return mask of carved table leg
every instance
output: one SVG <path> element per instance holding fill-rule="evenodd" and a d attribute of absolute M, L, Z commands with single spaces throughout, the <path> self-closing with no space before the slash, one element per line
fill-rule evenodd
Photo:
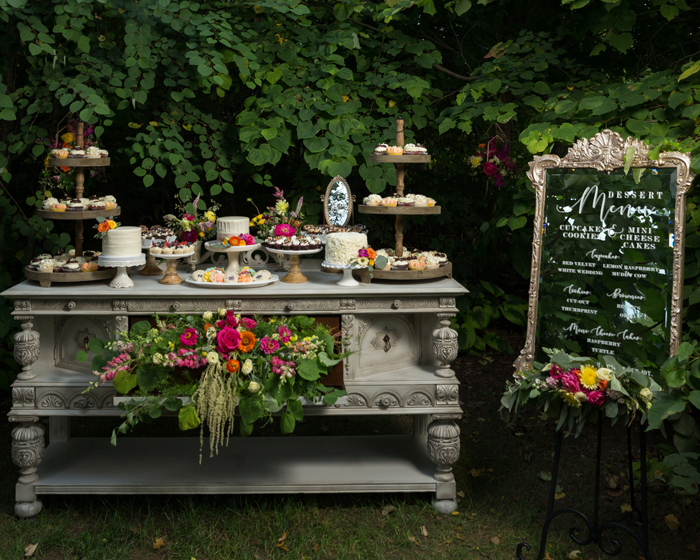
<path fill-rule="evenodd" d="M 12 432 L 12 457 L 14 464 L 20 467 L 20 474 L 16 488 L 16 494 L 15 515 L 25 518 L 35 516 L 42 510 L 42 503 L 36 499 L 35 490 L 35 485 L 38 480 L 36 470 L 43 457 L 45 449 L 44 428 L 38 421 L 38 417 L 25 417 L 19 426 L 15 427 Z"/>
<path fill-rule="evenodd" d="M 458 332 L 450 328 L 450 320 L 456 314 L 448 313 L 438 313 L 441 327 L 433 331 L 432 335 L 433 339 L 432 346 L 434 356 L 440 363 L 440 368 L 434 373 L 437 377 L 450 378 L 455 376 L 455 372 L 449 367 L 451 362 L 455 360 L 458 354 Z"/>
<path fill-rule="evenodd" d="M 14 318 L 22 322 L 21 326 L 22 330 L 14 336 L 14 355 L 15 361 L 22 366 L 22 371 L 18 374 L 17 379 L 21 381 L 27 381 L 35 378 L 37 373 L 32 370 L 32 364 L 38 360 L 40 351 L 40 336 L 38 332 L 31 330 L 33 326 L 31 322 L 33 316 L 18 316 Z"/>
<path fill-rule="evenodd" d="M 432 500 L 433 507 L 440 513 L 449 514 L 457 509 L 456 490 L 456 484 L 452 470 L 452 466 L 458 459 L 460 451 L 460 429 L 453 420 L 459 419 L 461 415 L 443 414 L 432 415 L 434 420 L 428 427 L 427 447 L 429 458 L 438 466 L 434 477 L 439 483 L 435 494 Z"/>

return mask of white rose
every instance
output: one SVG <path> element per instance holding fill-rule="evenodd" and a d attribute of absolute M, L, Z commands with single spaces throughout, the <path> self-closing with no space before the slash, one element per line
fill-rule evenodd
<path fill-rule="evenodd" d="M 207 322 L 211 322 L 213 320 L 213 316 L 212 312 L 205 312 L 202 316 L 203 320 Z"/>
<path fill-rule="evenodd" d="M 261 388 L 260 384 L 256 382 L 252 381 L 253 382 L 250 382 L 248 386 L 248 390 L 252 393 L 257 393 Z"/>
<path fill-rule="evenodd" d="M 208 352 L 206 357 L 207 361 L 210 365 L 214 365 L 218 364 L 219 360 L 219 355 L 215 352 Z"/>
<path fill-rule="evenodd" d="M 213 327 L 211 327 L 207 330 L 206 335 L 207 339 L 214 339 L 216 336 L 216 329 Z"/>
<path fill-rule="evenodd" d="M 226 314 L 226 309 L 219 308 L 218 311 L 218 313 L 220 317 L 224 317 Z"/>
<path fill-rule="evenodd" d="M 244 362 L 241 370 L 243 374 L 247 375 L 251 373 L 253 369 L 253 364 L 251 359 L 246 359 Z"/>
<path fill-rule="evenodd" d="M 584 403 L 587 401 L 587 397 L 585 393 L 581 392 L 577 392 L 574 396 L 579 402 Z"/>
<path fill-rule="evenodd" d="M 599 368 L 596 373 L 599 380 L 611 381 L 613 376 L 613 371 L 608 368 Z"/>
<path fill-rule="evenodd" d="M 652 391 L 648 388 L 646 387 L 640 390 L 640 396 L 645 402 L 649 403 L 652 400 L 653 396 Z"/>

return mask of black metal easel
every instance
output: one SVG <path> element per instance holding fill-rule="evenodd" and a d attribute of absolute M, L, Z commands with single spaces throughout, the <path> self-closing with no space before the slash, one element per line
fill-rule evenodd
<path fill-rule="evenodd" d="M 550 524 L 557 517 L 564 514 L 571 514 L 581 519 L 588 530 L 588 536 L 584 539 L 579 538 L 580 529 L 578 525 L 573 525 L 569 530 L 569 536 L 577 545 L 584 546 L 594 542 L 606 555 L 615 556 L 622 552 L 622 544 L 614 537 L 604 537 L 604 533 L 609 530 L 621 530 L 633 538 L 640 548 L 646 560 L 651 560 L 648 541 L 647 488 L 646 463 L 646 434 L 640 425 L 641 507 L 638 507 L 635 498 L 632 453 L 632 438 L 631 427 L 627 426 L 627 445 L 630 488 L 630 500 L 632 512 L 624 514 L 620 521 L 599 524 L 599 517 L 601 449 L 603 418 L 598 423 L 594 503 L 593 517 L 592 521 L 580 511 L 572 508 L 562 508 L 554 511 L 555 492 L 557 482 L 562 439 L 562 431 L 557 431 L 554 457 L 547 509 L 547 515 L 543 528 L 537 560 L 542 560 L 546 550 L 547 537 Z M 622 522 L 635 513 L 641 523 L 641 536 Z M 522 542 L 517 545 L 516 554 L 517 560 L 525 560 L 522 550 L 529 551 L 532 547 L 526 542 Z"/>

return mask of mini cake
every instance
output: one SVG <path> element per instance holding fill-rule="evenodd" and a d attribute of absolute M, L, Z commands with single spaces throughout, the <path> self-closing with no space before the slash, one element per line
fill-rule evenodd
<path fill-rule="evenodd" d="M 382 143 L 379 143 L 375 148 L 373 153 L 376 155 L 386 155 L 387 153 L 387 149 L 390 147 L 386 144 Z"/>
<path fill-rule="evenodd" d="M 44 259 L 38 257 L 33 259 L 32 259 L 27 267 L 27 269 L 35 271 L 38 270 L 39 266 L 43 261 Z"/>
<path fill-rule="evenodd" d="M 41 262 L 38 267 L 38 271 L 44 273 L 49 273 L 53 272 L 54 264 L 52 260 L 47 259 L 42 261 Z"/>
<path fill-rule="evenodd" d="M 86 156 L 85 150 L 77 148 L 78 149 L 71 149 L 69 153 L 71 159 L 72 158 L 85 158 Z"/>
<path fill-rule="evenodd" d="M 368 246 L 367 235 L 362 233 L 347 232 L 343 233 L 333 233 L 328 235 L 326 245 L 325 260 L 329 263 L 340 265 L 347 265 L 353 260 L 357 259 L 359 250 Z"/>
<path fill-rule="evenodd" d="M 430 254 L 426 257 L 425 264 L 425 268 L 428 270 L 433 270 L 438 268 L 440 263 L 439 262 L 437 258 L 434 254 Z"/>
<path fill-rule="evenodd" d="M 70 260 L 63 265 L 63 271 L 67 273 L 69 273 L 80 272 L 80 265 L 77 261 L 73 260 Z"/>
<path fill-rule="evenodd" d="M 385 207 L 396 207 L 398 202 L 396 198 L 392 197 L 387 197 L 382 200 L 382 201 L 381 205 Z"/>
<path fill-rule="evenodd" d="M 100 151 L 98 147 L 96 146 L 90 146 L 85 152 L 87 158 L 100 158 Z"/>
<path fill-rule="evenodd" d="M 424 270 L 426 267 L 426 261 L 422 259 L 413 259 L 409 261 L 409 269 L 412 270 Z"/>
<path fill-rule="evenodd" d="M 418 148 L 415 144 L 411 143 L 404 145 L 403 154 L 406 155 L 418 155 L 419 153 L 417 149 Z"/>
<path fill-rule="evenodd" d="M 238 283 L 238 280 L 239 276 L 238 272 L 234 272 L 226 275 L 224 281 L 226 283 Z"/>
<path fill-rule="evenodd" d="M 108 158 L 109 156 L 109 154 L 107 150 L 103 149 L 99 149 L 98 151 L 101 158 Z"/>
<path fill-rule="evenodd" d="M 110 195 L 104 197 L 105 207 L 107 210 L 115 208 L 117 204 L 116 199 L 114 196 Z"/>
<path fill-rule="evenodd" d="M 84 209 L 82 202 L 78 199 L 71 199 L 67 206 L 67 211 L 71 212 L 78 211 L 83 211 Z"/>
<path fill-rule="evenodd" d="M 247 217 L 237 216 L 219 217 L 216 222 L 217 234 L 217 241 L 221 241 L 232 236 L 237 236 L 250 233 L 250 219 Z"/>
<path fill-rule="evenodd" d="M 61 212 L 65 212 L 67 209 L 67 205 L 64 203 L 60 202 L 52 205 L 51 209 L 52 211 Z"/>
<path fill-rule="evenodd" d="M 397 199 L 397 206 L 407 207 L 412 206 L 414 206 L 414 201 L 413 201 L 409 198 L 405 197 L 401 197 Z"/>
<path fill-rule="evenodd" d="M 102 239 L 102 256 L 110 258 L 115 258 L 119 257 L 123 258 L 138 257 L 141 253 L 141 231 L 139 227 L 129 226 L 121 226 L 106 232 Z"/>
<path fill-rule="evenodd" d="M 436 201 L 435 200 L 431 198 L 427 198 L 427 206 L 429 207 L 433 207 L 436 205 Z"/>
<path fill-rule="evenodd" d="M 403 258 L 395 258 L 391 265 L 391 270 L 409 270 L 410 268 L 409 261 Z"/>
<path fill-rule="evenodd" d="M 91 210 L 96 210 L 100 211 L 106 209 L 106 203 L 103 201 L 91 201 L 89 202 L 88 203 L 88 209 Z"/>
<path fill-rule="evenodd" d="M 387 149 L 387 155 L 394 156 L 398 156 L 403 155 L 403 147 L 399 146 L 389 146 Z"/>
<path fill-rule="evenodd" d="M 64 159 L 68 158 L 70 153 L 68 149 L 59 149 L 55 151 L 54 157 L 60 159 Z"/>
<path fill-rule="evenodd" d="M 414 201 L 414 205 L 417 207 L 427 207 L 428 205 L 428 199 L 426 196 L 422 195 L 414 195 L 413 199 Z"/>
<path fill-rule="evenodd" d="M 364 203 L 365 205 L 374 206 L 379 206 L 383 200 L 382 197 L 376 194 L 372 194 L 364 198 Z"/>

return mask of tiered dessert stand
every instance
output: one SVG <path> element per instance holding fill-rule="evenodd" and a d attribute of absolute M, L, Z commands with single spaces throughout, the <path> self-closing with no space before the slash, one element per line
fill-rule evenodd
<path fill-rule="evenodd" d="M 359 205 L 358 209 L 359 213 L 370 214 L 395 215 L 395 256 L 403 258 L 403 240 L 404 216 L 411 215 L 437 215 L 441 213 L 441 206 L 426 207 L 408 206 L 385 207 L 381 206 Z M 357 271 L 363 282 L 368 283 L 372 279 L 407 280 L 411 281 L 436 278 L 446 276 L 452 278 L 452 264 L 448 262 L 447 266 L 434 269 L 400 271 L 396 270 L 373 270 L 371 274 L 369 270 L 364 268 Z M 431 155 L 406 155 L 396 156 L 371 154 L 370 162 L 395 164 L 396 168 L 397 182 L 396 189 L 398 197 L 404 197 L 404 164 L 427 163 L 431 161 Z M 404 146 L 404 121 L 399 117 L 396 122 L 397 131 L 396 136 L 396 146 Z"/>
<path fill-rule="evenodd" d="M 53 220 L 67 220 L 75 222 L 75 256 L 83 256 L 83 220 L 101 217 L 112 217 L 120 215 L 121 210 L 118 206 L 109 210 L 91 210 L 58 212 L 50 210 L 39 209 L 35 212 L 41 218 Z M 52 282 L 81 282 L 102 280 L 113 278 L 117 272 L 113 269 L 100 270 L 91 272 L 47 273 L 30 270 L 25 267 L 25 275 L 28 279 L 38 281 L 42 287 L 50 287 Z M 49 158 L 49 166 L 76 167 L 76 198 L 82 198 L 84 190 L 84 168 L 110 166 L 110 158 Z M 78 125 L 77 138 L 77 146 L 82 149 L 84 145 L 83 139 L 84 125 L 81 121 Z"/>
<path fill-rule="evenodd" d="M 240 258 L 242 253 L 250 252 L 261 248 L 261 244 L 257 243 L 253 245 L 237 246 L 225 246 L 216 241 L 210 241 L 205 243 L 205 247 L 208 251 L 222 253 L 227 253 L 229 261 L 228 266 L 226 270 L 226 274 L 232 274 L 239 271 L 241 267 Z"/>
<path fill-rule="evenodd" d="M 300 266 L 300 256 L 315 254 L 323 250 L 323 247 L 302 251 L 297 251 L 276 249 L 266 248 L 267 251 L 273 254 L 287 255 L 290 256 L 290 267 L 288 272 L 285 276 L 281 278 L 281 282 L 292 283 L 302 283 L 307 282 L 307 278 L 301 273 Z"/>

